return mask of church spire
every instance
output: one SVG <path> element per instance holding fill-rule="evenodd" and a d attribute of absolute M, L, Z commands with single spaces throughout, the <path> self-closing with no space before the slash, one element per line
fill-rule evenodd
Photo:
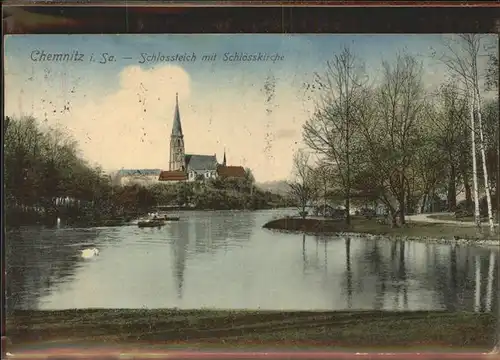
<path fill-rule="evenodd" d="M 222 165 L 225 166 L 226 166 L 226 151 L 224 147 L 224 152 L 223 161 Z"/>
<path fill-rule="evenodd" d="M 185 159 L 185 153 L 184 142 L 181 123 L 179 107 L 178 102 L 178 95 L 176 92 L 176 102 L 173 123 L 172 130 L 170 138 L 170 152 L 169 171 L 184 171 L 186 166 Z"/>
<path fill-rule="evenodd" d="M 176 93 L 176 101 L 173 124 L 172 131 L 171 135 L 174 136 L 183 137 L 179 108 L 178 101 L 178 93 Z"/>

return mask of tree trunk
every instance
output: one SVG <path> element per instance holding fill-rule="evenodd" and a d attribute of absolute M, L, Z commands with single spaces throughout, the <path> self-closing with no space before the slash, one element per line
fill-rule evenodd
<path fill-rule="evenodd" d="M 397 211 L 394 210 L 396 209 L 390 208 L 389 210 L 389 214 L 390 220 L 389 218 L 390 225 L 392 228 L 397 227 Z"/>
<path fill-rule="evenodd" d="M 323 212 L 322 216 L 324 217 L 326 216 L 327 200 L 327 183 L 326 178 L 325 176 L 324 185 L 324 191 L 323 198 L 324 196 L 323 207 Z"/>
<path fill-rule="evenodd" d="M 478 124 L 480 138 L 479 141 L 479 146 L 482 160 L 483 170 L 483 174 L 487 204 L 488 216 L 489 225 L 490 229 L 490 234 L 493 235 L 495 231 L 492 208 L 491 198 L 490 183 L 488 177 L 488 171 L 487 167 L 485 150 L 484 141 L 484 136 L 482 126 L 481 106 L 479 93 L 476 87 L 474 101 L 476 105 Z"/>
<path fill-rule="evenodd" d="M 421 214 L 425 213 L 426 207 L 427 197 L 428 197 L 427 193 L 424 193 L 421 206 L 420 212 Z"/>
<path fill-rule="evenodd" d="M 467 210 L 469 210 L 473 208 L 472 192 L 469 175 L 467 169 L 466 160 L 464 159 L 464 155 L 461 155 L 460 163 L 459 166 L 461 178 L 464 186 L 465 196 L 465 202 Z"/>
<path fill-rule="evenodd" d="M 467 182 L 464 181 L 465 192 L 465 196 L 466 208 L 471 210 L 473 201 L 472 198 L 472 190 L 467 178 Z"/>
<path fill-rule="evenodd" d="M 497 154 L 496 163 L 497 161 L 496 172 L 497 170 L 496 177 L 496 190 L 495 188 L 496 194 L 496 216 L 497 214 L 496 221 L 498 223 L 500 223 L 500 141 L 498 140 L 500 137 L 500 117 L 499 119 L 499 123 L 497 127 L 497 137 L 496 135 L 497 143 L 496 150 Z"/>
<path fill-rule="evenodd" d="M 348 195 L 345 200 L 345 204 L 346 220 L 346 224 L 349 225 L 351 224 L 350 206 L 350 196 Z"/>
<path fill-rule="evenodd" d="M 411 193 L 409 181 L 407 179 L 406 184 L 406 195 L 407 199 L 406 212 L 407 213 L 409 214 L 413 212 L 413 201 L 410 201 L 411 197 Z"/>
<path fill-rule="evenodd" d="M 400 224 L 403 225 L 405 224 L 405 185 L 405 178 L 404 174 L 400 174 L 400 184 L 401 188 L 400 190 L 399 209 L 399 214 Z"/>
<path fill-rule="evenodd" d="M 455 211 L 456 207 L 456 172 L 455 165 L 451 162 L 450 171 L 447 199 L 448 201 L 448 211 L 451 212 Z"/>
<path fill-rule="evenodd" d="M 349 163 L 348 161 L 347 168 L 347 180 L 345 204 L 346 216 L 346 224 L 349 225 L 351 224 L 350 205 L 351 187 L 350 172 L 350 168 Z M 349 162 L 349 156 L 348 154 L 347 159 Z"/>
<path fill-rule="evenodd" d="M 471 104 L 470 107 L 471 134 L 471 148 L 472 156 L 473 178 L 474 204 L 474 218 L 477 229 L 481 229 L 481 224 L 479 204 L 480 199 L 479 198 L 479 194 L 477 173 L 476 154 L 475 131 L 474 104 Z"/>

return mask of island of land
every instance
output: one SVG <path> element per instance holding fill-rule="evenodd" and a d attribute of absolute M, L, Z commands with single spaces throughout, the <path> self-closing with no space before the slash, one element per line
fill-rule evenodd
<path fill-rule="evenodd" d="M 306 218 L 292 217 L 286 217 L 269 221 L 263 227 L 270 230 L 297 232 L 315 235 L 336 235 L 381 236 L 393 238 L 424 241 L 459 242 L 495 245 L 500 244 L 497 236 L 490 236 L 488 224 L 483 224 L 480 232 L 470 222 L 453 220 L 453 214 L 423 214 L 409 217 L 407 223 L 402 226 L 389 226 L 378 218 L 368 218 L 361 216 L 352 216 L 349 224 L 343 219 Z"/>

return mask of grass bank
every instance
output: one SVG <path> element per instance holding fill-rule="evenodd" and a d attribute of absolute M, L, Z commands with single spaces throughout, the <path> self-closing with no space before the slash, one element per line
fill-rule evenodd
<path fill-rule="evenodd" d="M 167 310 L 87 309 L 83 310 L 49 311 L 16 311 L 6 317 L 6 331 L 11 343 L 10 348 L 19 349 L 34 343 L 52 342 L 70 343 L 160 344 L 196 346 L 202 345 L 227 347 L 256 346 L 297 346 L 303 348 L 322 346 L 378 348 L 399 347 L 462 347 L 489 350 L 493 347 L 496 321 L 491 313 L 460 313 L 419 311 L 415 312 L 388 312 L 370 311 L 348 312 L 277 312 L 255 311 Z"/>
<path fill-rule="evenodd" d="M 483 226 L 483 230 L 482 235 L 478 233 L 475 227 L 463 227 L 452 224 L 437 223 L 409 222 L 404 226 L 391 228 L 389 225 L 380 223 L 375 219 L 368 219 L 360 217 L 351 217 L 351 225 L 347 225 L 344 220 L 328 220 L 308 218 L 304 219 L 298 218 L 283 218 L 270 221 L 263 226 L 266 229 L 302 232 L 313 234 L 325 234 L 344 233 L 349 232 L 353 233 L 401 237 L 453 240 L 459 239 L 472 240 L 483 240 L 488 238 L 489 232 L 487 226 Z"/>

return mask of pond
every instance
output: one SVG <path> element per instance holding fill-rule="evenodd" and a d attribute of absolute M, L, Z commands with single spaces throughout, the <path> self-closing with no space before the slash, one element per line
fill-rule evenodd
<path fill-rule="evenodd" d="M 274 232 L 261 228 L 267 221 L 282 216 L 287 210 L 181 212 L 181 221 L 169 223 L 162 228 L 139 228 L 135 226 L 81 229 L 47 229 L 25 228 L 6 235 L 7 309 L 129 308 L 196 308 L 286 310 L 337 310 L 360 309 L 399 310 L 457 310 L 490 311 L 496 309 L 498 251 L 481 248 L 399 241 L 327 236 L 307 236 Z M 98 256 L 82 259 L 81 250 L 94 247 L 100 250 Z"/>

